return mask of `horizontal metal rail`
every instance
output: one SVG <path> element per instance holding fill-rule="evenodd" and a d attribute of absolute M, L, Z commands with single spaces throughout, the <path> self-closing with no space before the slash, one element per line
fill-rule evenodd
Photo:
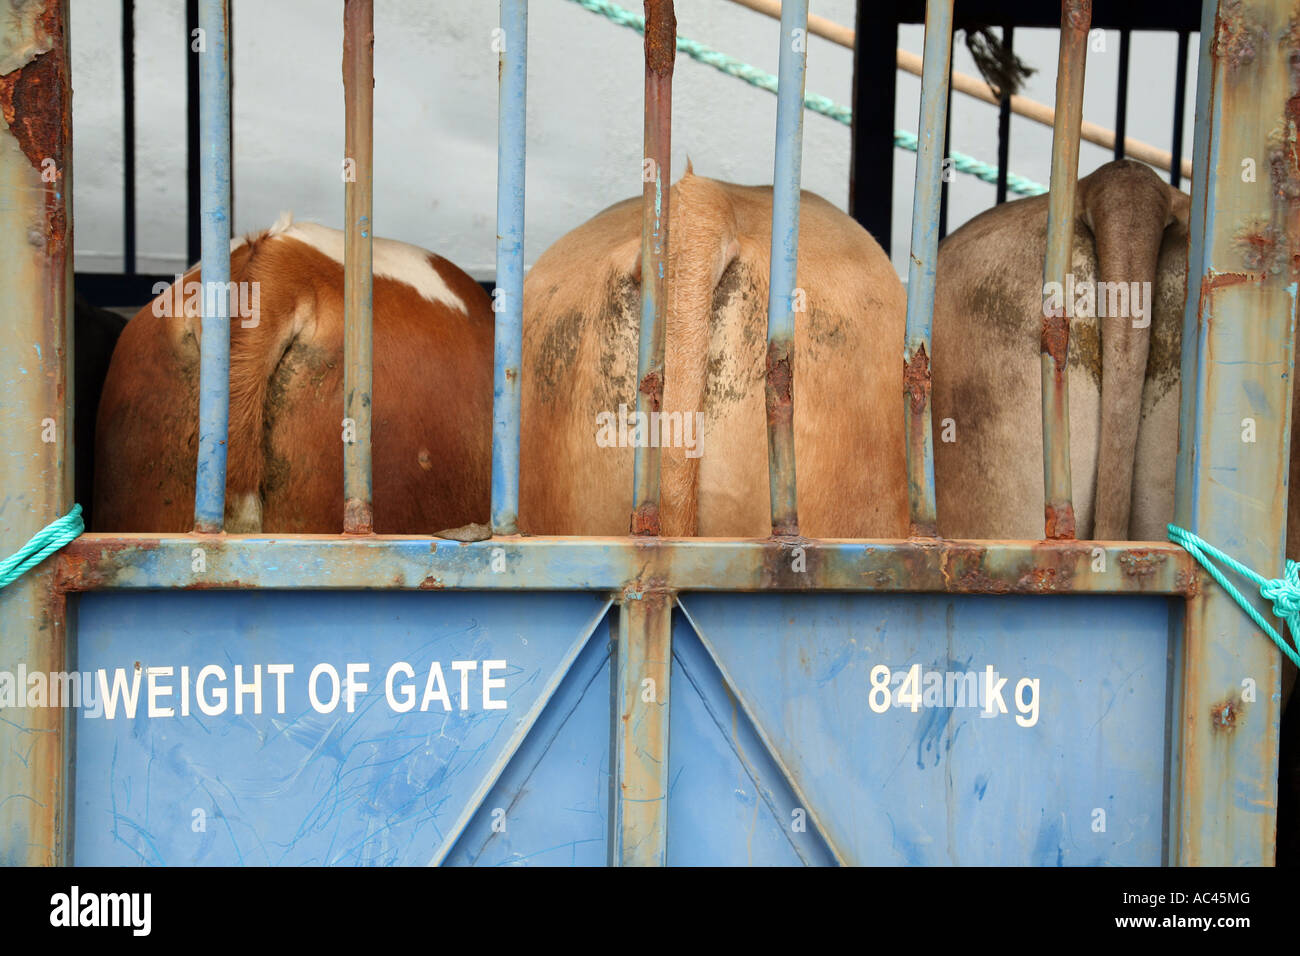
<path fill-rule="evenodd" d="M 1190 595 L 1197 592 L 1199 579 L 1194 560 L 1179 547 L 1165 542 L 1129 543 L 925 540 L 804 540 L 680 538 L 510 537 L 467 543 L 413 536 L 374 536 L 350 539 L 323 535 L 278 537 L 88 534 L 67 547 L 58 560 L 58 588 L 67 591 L 118 589 L 414 589 L 619 590 L 644 588 L 699 591 L 789 590 L 794 591 L 933 592 L 960 594 L 1103 594 Z M 195 548 L 202 548 L 205 570 L 195 573 Z"/>

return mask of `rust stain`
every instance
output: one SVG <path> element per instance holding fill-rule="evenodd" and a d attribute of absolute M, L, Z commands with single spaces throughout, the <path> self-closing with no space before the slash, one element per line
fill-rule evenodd
<path fill-rule="evenodd" d="M 639 386 L 639 392 L 648 397 L 652 411 L 657 412 L 661 411 L 664 385 L 662 373 L 653 369 L 644 376 Z"/>
<path fill-rule="evenodd" d="M 1216 17 L 1215 36 L 1211 51 L 1212 56 L 1225 62 L 1230 70 L 1236 70 L 1252 62 L 1268 38 L 1268 30 L 1253 12 L 1248 12 L 1242 0 L 1228 0 L 1220 5 Z"/>
<path fill-rule="evenodd" d="M 1062 9 L 1063 26 L 1074 32 L 1086 32 L 1091 24 L 1092 12 L 1092 0 L 1065 0 Z"/>
<path fill-rule="evenodd" d="M 1006 582 L 995 579 L 988 575 L 982 566 L 968 569 L 956 579 L 955 586 L 948 589 L 965 593 L 982 594 L 1003 594 L 1011 592 L 1011 586 Z"/>
<path fill-rule="evenodd" d="M 1211 272 L 1202 277 L 1202 293 L 1203 301 L 1208 301 L 1208 297 L 1214 290 L 1257 281 L 1259 277 L 1251 273 L 1227 272 L 1223 273 Z"/>
<path fill-rule="evenodd" d="M 905 393 L 909 394 L 912 413 L 919 414 L 923 412 L 930 398 L 932 384 L 930 366 L 924 343 L 922 343 L 910 361 L 905 360 L 903 377 Z"/>
<path fill-rule="evenodd" d="M 71 102 L 67 63 L 64 51 L 64 34 L 59 0 L 48 0 L 38 19 L 51 45 L 48 52 L 38 54 L 27 64 L 0 77 L 0 112 L 23 153 L 35 169 L 45 176 L 49 167 L 45 160 L 52 160 L 53 180 L 45 183 L 46 227 L 46 248 L 53 255 L 62 255 L 67 229 L 62 186 L 65 168 L 65 147 L 70 137 L 71 119 Z"/>
<path fill-rule="evenodd" d="M 772 546 L 764 549 L 760 571 L 763 589 L 774 588 L 794 589 L 808 587 L 807 581 L 817 579 L 822 555 L 809 539 L 799 536 L 796 530 L 782 531 L 774 528 Z"/>
<path fill-rule="evenodd" d="M 1233 242 L 1240 252 L 1247 270 L 1257 273 L 1279 274 L 1288 261 L 1287 237 L 1282 229 L 1275 225 L 1254 220 L 1234 233 Z"/>
<path fill-rule="evenodd" d="M 1062 315 L 1044 315 L 1043 322 L 1041 344 L 1041 351 L 1053 359 L 1058 376 L 1064 371 L 1068 357 L 1069 331 L 1069 318 L 1062 309 Z"/>
<path fill-rule="evenodd" d="M 647 567 L 636 579 L 625 584 L 618 593 L 619 603 L 642 602 L 647 610 L 647 619 L 655 614 L 661 613 L 666 609 L 671 607 L 672 596 L 663 576 L 654 572 Z"/>
<path fill-rule="evenodd" d="M 1242 700 L 1237 696 L 1214 704 L 1210 710 L 1211 727 L 1214 731 L 1220 733 L 1232 733 L 1235 729 L 1243 714 L 1244 709 Z"/>
<path fill-rule="evenodd" d="M 935 522 L 928 521 L 920 522 L 913 520 L 909 520 L 909 538 L 914 539 L 931 539 L 937 537 L 937 526 Z"/>
<path fill-rule="evenodd" d="M 1122 574 L 1128 577 L 1145 580 L 1155 575 L 1165 561 L 1165 555 L 1142 549 L 1134 549 L 1122 554 L 1119 558 L 1119 562 Z"/>
<path fill-rule="evenodd" d="M 1287 51 L 1290 89 L 1281 130 L 1270 137 L 1269 161 L 1275 206 L 1280 206 L 1274 216 L 1285 225 L 1283 231 L 1289 241 L 1283 255 L 1293 278 L 1300 274 L 1300 151 L 1297 147 L 1297 140 L 1300 135 L 1300 9 L 1296 10 L 1282 38 L 1282 45 Z"/>
<path fill-rule="evenodd" d="M 370 502 L 359 498 L 350 498 L 345 502 L 344 515 L 344 533 L 348 535 L 368 535 L 373 534 L 373 510 Z"/>
<path fill-rule="evenodd" d="M 790 357 L 781 342 L 774 342 L 769 345 L 766 367 L 766 405 L 768 424 L 775 424 L 793 421 L 793 371 Z"/>
<path fill-rule="evenodd" d="M 1200 577 L 1196 573 L 1185 570 L 1179 570 L 1175 576 L 1175 585 L 1178 590 L 1189 598 L 1198 596 L 1200 592 Z"/>
<path fill-rule="evenodd" d="M 676 20 L 673 0 L 645 0 L 645 39 L 644 43 L 646 71 L 664 77 L 670 77 L 673 73 L 676 49 Z"/>
<path fill-rule="evenodd" d="M 61 593 L 70 591 L 95 590 L 112 587 L 115 583 L 119 572 L 132 564 L 131 553 L 138 551 L 156 551 L 160 542 L 155 539 L 129 542 L 109 541 L 98 544 L 93 557 L 87 555 L 85 551 L 70 546 L 62 550 L 55 558 L 54 590 Z"/>
<path fill-rule="evenodd" d="M 1014 589 L 1018 593 L 1051 593 L 1071 590 L 1071 577 L 1067 569 L 1051 567 L 1036 567 L 1029 568 L 1018 580 Z"/>
<path fill-rule="evenodd" d="M 630 533 L 635 536 L 658 536 L 660 532 L 660 516 L 657 502 L 645 502 L 633 512 L 631 519 Z"/>
<path fill-rule="evenodd" d="M 433 575 L 429 575 L 421 581 L 418 587 L 421 590 L 441 590 L 445 588 L 444 584 L 440 579 Z"/>
<path fill-rule="evenodd" d="M 1054 540 L 1065 539 L 1074 539 L 1076 535 L 1075 517 L 1072 505 L 1068 504 L 1057 506 L 1049 502 L 1045 506 L 1045 538 Z"/>

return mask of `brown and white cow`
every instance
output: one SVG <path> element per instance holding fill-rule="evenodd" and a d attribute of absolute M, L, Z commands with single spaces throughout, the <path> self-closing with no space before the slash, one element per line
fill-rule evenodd
<path fill-rule="evenodd" d="M 1071 470 L 1077 538 L 1163 540 L 1172 512 L 1178 434 L 1181 333 L 1187 268 L 1189 197 L 1165 183 L 1144 164 L 1123 160 L 1104 165 L 1078 182 L 1070 288 L 1061 289 L 1060 305 L 1071 304 L 1068 364 Z M 933 329 L 933 406 L 938 527 L 943 537 L 1040 539 L 1044 530 L 1040 363 L 1048 198 L 1044 195 L 997 206 L 975 217 L 945 239 L 939 250 Z"/>
<path fill-rule="evenodd" d="M 771 533 L 765 401 L 766 330 L 772 189 L 729 184 L 694 175 L 690 169 L 672 189 L 663 411 L 671 424 L 662 461 L 660 520 L 664 536 L 766 536 Z M 619 410 L 636 411 L 641 201 L 632 199 L 614 205 L 551 245 L 526 277 L 524 299 L 520 527 L 528 533 L 627 535 L 632 504 L 635 429 L 618 422 Z M 901 284 L 881 246 L 853 220 L 816 195 L 803 193 L 797 279 L 808 309 L 796 315 L 794 395 L 798 509 L 801 533 L 811 536 L 900 537 L 908 532 L 902 405 L 902 358 L 905 300 Z"/>
<path fill-rule="evenodd" d="M 339 533 L 343 518 L 343 236 L 339 231 L 283 217 L 269 230 L 232 242 L 231 277 L 246 308 L 231 320 L 230 418 L 225 528 L 229 532 Z M 402 242 L 374 239 L 372 430 L 374 526 L 376 533 L 430 533 L 489 519 L 493 317 L 489 298 L 479 285 L 447 260 Z M 193 528 L 201 326 L 196 267 L 129 322 L 114 352 L 99 409 L 96 446 L 95 531 L 184 532 Z"/>

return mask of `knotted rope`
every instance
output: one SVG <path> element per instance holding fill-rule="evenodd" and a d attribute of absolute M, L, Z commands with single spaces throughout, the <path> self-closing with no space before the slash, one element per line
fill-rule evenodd
<path fill-rule="evenodd" d="M 1215 559 L 1255 584 L 1264 598 L 1271 602 L 1274 615 L 1285 621 L 1293 641 L 1300 630 L 1300 563 L 1287 559 L 1282 579 L 1267 579 L 1220 550 L 1212 546 L 1193 533 L 1170 523 L 1167 527 L 1169 540 L 1181 546 L 1193 556 L 1252 619 L 1274 642 L 1293 663 L 1300 667 L 1300 655 L 1256 609 L 1209 559 Z"/>

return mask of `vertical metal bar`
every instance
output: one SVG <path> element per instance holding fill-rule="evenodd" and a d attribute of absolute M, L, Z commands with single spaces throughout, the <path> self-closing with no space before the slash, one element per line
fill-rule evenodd
<path fill-rule="evenodd" d="M 798 535 L 795 450 L 793 424 L 795 381 L 794 339 L 803 126 L 808 0 L 786 0 L 782 6 L 774 173 L 766 378 L 766 406 L 768 426 L 768 456 L 772 531 L 774 535 Z"/>
<path fill-rule="evenodd" d="M 522 308 L 524 273 L 524 239 L 526 140 L 527 0 L 501 0 L 498 43 L 499 63 L 496 301 L 492 456 L 491 519 L 494 535 L 517 534 L 521 398 L 519 374 L 522 360 Z"/>
<path fill-rule="evenodd" d="M 230 44 L 230 59 L 226 61 L 226 79 L 227 95 L 230 99 L 230 128 L 229 133 L 230 147 L 230 219 L 225 223 L 231 239 L 235 238 L 235 15 L 234 0 L 230 0 L 226 5 L 226 42 Z"/>
<path fill-rule="evenodd" d="M 372 182 L 373 134 L 373 0 L 344 0 L 343 72 L 345 103 L 345 150 L 350 175 L 345 177 L 344 248 L 344 436 L 344 504 L 343 529 L 345 534 L 371 534 L 373 527 L 371 428 L 373 363 Z"/>
<path fill-rule="evenodd" d="M 1124 141 L 1126 136 L 1131 36 L 1131 30 L 1121 28 L 1120 36 L 1119 65 L 1117 83 L 1114 159 L 1119 161 L 1125 157 Z"/>
<path fill-rule="evenodd" d="M 187 96 L 186 119 L 187 194 L 186 245 L 186 264 L 198 262 L 201 255 L 200 171 L 199 116 L 200 111 L 199 84 L 199 53 L 196 48 L 197 42 L 196 32 L 199 28 L 198 0 L 186 0 L 186 84 Z"/>
<path fill-rule="evenodd" d="M 996 203 L 1001 204 L 1007 201 L 1009 160 L 1011 107 L 1009 96 L 1003 98 L 999 106 L 998 139 L 998 176 L 996 190 Z M 1013 52 L 1014 29 L 1010 24 L 1002 27 L 1002 42 L 1008 53 Z"/>
<path fill-rule="evenodd" d="M 1187 298 L 1182 341 L 1182 395 L 1175 520 L 1265 575 L 1280 576 L 1284 557 L 1296 307 L 1294 255 L 1300 246 L 1300 213 L 1291 199 L 1300 185 L 1300 169 L 1287 144 L 1298 134 L 1293 64 L 1300 53 L 1300 39 L 1291 25 L 1289 5 L 1272 0 L 1206 1 L 1202 18 Z M 1207 579 L 1198 594 L 1187 601 L 1184 628 L 1176 861 L 1180 865 L 1260 865 L 1274 862 L 1281 654 L 1217 585 Z M 1242 161 L 1252 157 L 1270 185 L 1242 181 Z"/>
<path fill-rule="evenodd" d="M 0 456 L 0 482 L 7 503 L 0 511 L 0 554 L 8 555 L 72 505 L 73 324 L 71 95 L 67 35 L 68 4 L 64 1 L 8 7 L 0 22 L 0 48 L 7 52 L 3 83 L 7 120 L 0 122 L 0 275 L 5 303 L 0 313 L 0 392 L 0 433 L 4 438 L 4 454 Z M 7 865 L 62 865 L 68 863 L 69 709 L 32 703 L 22 674 L 67 670 L 67 636 L 64 598 L 54 589 L 54 562 L 49 560 L 0 592 L 0 693 L 19 704 L 0 711 L 0 861 Z"/>
<path fill-rule="evenodd" d="M 652 422 L 651 414 L 661 410 L 664 387 L 664 366 L 670 209 L 672 82 L 676 48 L 676 24 L 673 0 L 645 0 L 645 88 L 643 205 L 641 244 L 641 311 L 638 362 L 637 414 Z M 656 439 L 647 444 L 638 442 L 634 450 L 634 507 L 629 528 L 633 535 L 656 535 L 660 532 L 659 497 L 662 452 Z"/>
<path fill-rule="evenodd" d="M 1170 183 L 1176 188 L 1181 186 L 1184 125 L 1184 120 L 1186 109 L 1186 88 L 1189 54 L 1189 35 L 1185 30 L 1178 33 L 1178 46 L 1175 82 L 1171 154 L 1172 158 L 1170 166 Z"/>
<path fill-rule="evenodd" d="M 199 59 L 200 164 L 203 296 L 199 398 L 199 436 L 195 506 L 195 531 L 202 533 L 220 533 L 224 519 L 229 402 L 230 324 L 229 318 L 230 246 L 229 230 L 230 138 L 230 104 L 227 0 L 200 0 L 199 17 L 203 48 L 196 54 Z"/>
<path fill-rule="evenodd" d="M 1062 289 L 1071 264 L 1087 41 L 1092 11 L 1091 0 L 1063 0 L 1058 66 L 1044 281 Z M 1045 503 L 1045 539 L 1073 539 L 1076 533 L 1071 488 L 1067 363 L 1070 319 L 1060 307 L 1061 315 L 1048 315 L 1045 305 L 1041 349 L 1042 413 Z"/>
<path fill-rule="evenodd" d="M 888 255 L 891 249 L 896 84 L 897 13 L 891 6 L 875 0 L 858 0 L 856 13 L 851 142 L 849 211 L 853 218 L 874 236 Z"/>
<path fill-rule="evenodd" d="M 235 236 L 234 214 L 236 181 L 235 172 L 234 127 L 234 71 L 235 67 L 233 13 L 233 0 L 228 0 L 226 13 L 227 23 L 227 36 L 231 54 L 228 60 L 227 81 L 231 106 L 231 120 L 228 133 L 230 164 L 229 191 L 230 198 L 229 203 L 228 234 L 231 239 Z"/>
<path fill-rule="evenodd" d="M 938 223 L 938 238 L 941 242 L 948 232 L 949 184 L 947 178 L 941 177 L 940 190 L 940 203 Z M 951 148 L 951 135 L 952 121 L 951 104 L 952 100 L 951 95 L 952 90 L 951 75 L 947 83 L 947 107 L 944 118 L 943 158 L 947 157 Z"/>
<path fill-rule="evenodd" d="M 941 195 L 944 121 L 947 114 L 953 27 L 953 0 L 927 0 L 916 172 L 909 262 L 904 376 L 910 533 L 915 536 L 934 536 L 936 517 L 931 408 L 931 330 L 935 293 L 938 241 L 938 213 Z"/>
<path fill-rule="evenodd" d="M 611 865 L 634 866 L 665 866 L 666 860 L 669 750 L 672 596 L 664 591 L 626 592 L 620 611 L 616 659 L 615 697 L 616 713 L 613 735 L 612 815 L 609 848 Z"/>
<path fill-rule="evenodd" d="M 123 231 L 124 253 L 123 272 L 129 276 L 137 273 L 136 242 L 136 164 L 135 127 L 134 0 L 122 0 L 122 20 L 121 37 L 123 92 Z"/>

